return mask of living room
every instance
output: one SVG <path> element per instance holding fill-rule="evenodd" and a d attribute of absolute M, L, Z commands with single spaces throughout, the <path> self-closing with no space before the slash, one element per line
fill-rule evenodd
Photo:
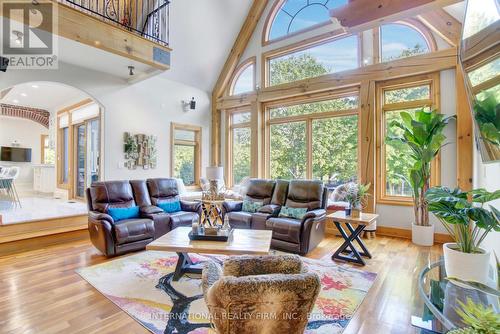
<path fill-rule="evenodd" d="M 499 329 L 498 279 L 500 170 L 498 110 L 498 34 L 499 3 L 495 0 L 365 1 L 248 0 L 116 1 L 110 8 L 93 1 L 22 1 L 2 2 L 3 34 L 0 83 L 2 157 L 0 164 L 0 201 L 14 204 L 0 214 L 0 266 L 2 325 L 6 332 L 148 333 L 448 333 L 465 327 L 472 333 L 496 333 Z M 51 192 L 33 195 L 30 175 L 12 178 L 9 168 L 41 162 L 33 167 L 54 171 Z M 31 161 L 17 161 L 12 152 L 31 148 Z M 40 24 L 25 24 L 21 11 L 30 11 Z M 54 151 L 54 161 L 44 164 L 39 150 Z M 28 135 L 48 137 L 43 146 L 28 139 Z M 94 103 L 98 111 L 82 117 L 83 108 Z M 45 129 L 35 123 L 43 114 L 49 120 Z M 51 45 L 45 54 L 29 43 Z M 39 215 L 14 224 L 12 218 L 26 215 Z M 55 93 L 44 86 L 74 90 Z M 25 54 L 32 55 L 39 63 L 30 64 Z M 7 105 L 15 106 L 19 112 L 8 112 Z M 15 189 L 22 195 L 17 206 Z M 26 129 L 39 126 L 41 133 Z"/>

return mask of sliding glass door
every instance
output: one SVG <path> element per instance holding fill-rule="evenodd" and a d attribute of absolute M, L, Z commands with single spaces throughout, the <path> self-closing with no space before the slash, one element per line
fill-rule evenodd
<path fill-rule="evenodd" d="M 99 119 L 91 119 L 78 124 L 74 125 L 75 143 L 74 151 L 75 171 L 74 196 L 77 198 L 84 198 L 85 194 L 85 189 L 90 186 L 92 182 L 99 180 L 99 162 L 100 148 L 99 125 Z"/>

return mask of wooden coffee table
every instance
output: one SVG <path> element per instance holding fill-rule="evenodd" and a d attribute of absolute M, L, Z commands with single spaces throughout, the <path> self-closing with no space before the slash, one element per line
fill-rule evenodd
<path fill-rule="evenodd" d="M 359 237 L 360 233 L 368 226 L 372 224 L 378 218 L 379 214 L 367 213 L 361 213 L 359 217 L 353 218 L 355 217 L 346 216 L 344 211 L 337 211 L 327 216 L 327 219 L 332 220 L 336 227 L 345 241 L 336 251 L 332 256 L 332 260 L 340 260 L 355 263 L 361 265 L 365 265 L 365 262 L 362 256 L 369 258 L 372 257 L 366 246 Z M 361 251 L 358 250 L 352 242 L 357 242 L 361 249 Z M 341 224 L 342 223 L 347 227 L 348 231 L 346 232 Z M 344 253 L 349 253 L 347 254 L 341 255 Z M 354 229 L 353 225 L 356 226 Z"/>
<path fill-rule="evenodd" d="M 264 230 L 235 229 L 227 242 L 211 241 L 190 240 L 187 234 L 191 231 L 191 227 L 178 227 L 152 242 L 146 246 L 146 250 L 154 250 L 176 252 L 179 257 L 173 278 L 174 281 L 178 281 L 184 273 L 192 273 L 201 274 L 202 268 L 193 264 L 187 253 L 221 254 L 228 255 L 265 255 L 269 253 L 270 249 L 272 235 L 272 231 Z"/>

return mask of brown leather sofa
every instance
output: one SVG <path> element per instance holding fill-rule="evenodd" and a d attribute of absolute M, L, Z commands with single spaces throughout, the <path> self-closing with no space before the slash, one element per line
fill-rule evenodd
<path fill-rule="evenodd" d="M 255 213 L 242 212 L 243 202 L 228 201 L 223 204 L 223 213 L 229 217 L 230 225 L 236 228 L 269 229 L 273 231 L 272 244 L 273 248 L 304 255 L 315 248 L 323 238 L 325 233 L 327 196 L 328 192 L 321 181 L 311 180 L 294 180 L 290 181 L 278 180 L 251 179 L 245 199 L 256 202 L 263 202 L 263 206 Z M 307 213 L 301 220 L 278 216 L 282 206 L 307 209 Z"/>
<path fill-rule="evenodd" d="M 178 191 L 175 179 L 149 179 L 147 180 L 94 182 L 86 192 L 89 212 L 88 223 L 90 238 L 95 247 L 107 256 L 119 255 L 132 251 L 144 249 L 147 244 L 171 230 L 179 226 L 190 226 L 194 217 L 198 217 L 201 208 L 199 203 L 180 201 L 181 211 L 173 213 L 166 213 L 155 204 L 178 198 Z M 135 218 L 116 221 L 107 213 L 109 208 L 140 206 L 139 218 Z"/>

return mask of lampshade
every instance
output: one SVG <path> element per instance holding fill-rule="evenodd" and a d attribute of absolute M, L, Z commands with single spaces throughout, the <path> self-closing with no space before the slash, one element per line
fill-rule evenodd
<path fill-rule="evenodd" d="M 223 167 L 217 166 L 214 166 L 210 167 L 206 167 L 206 178 L 209 180 L 219 180 L 223 179 Z"/>

